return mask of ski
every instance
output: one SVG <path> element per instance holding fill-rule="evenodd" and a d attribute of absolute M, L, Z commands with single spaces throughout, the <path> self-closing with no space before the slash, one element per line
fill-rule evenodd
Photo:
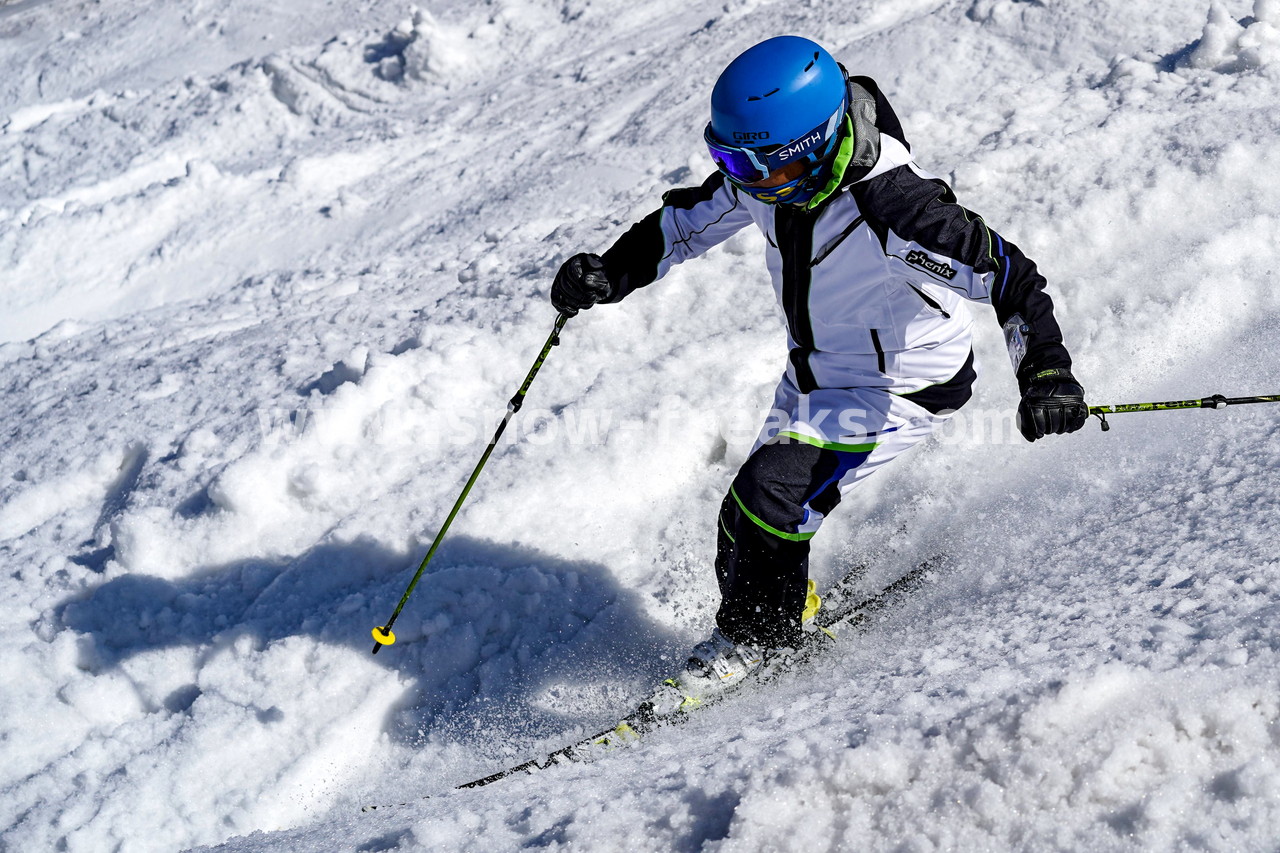
<path fill-rule="evenodd" d="M 870 596 L 857 594 L 858 582 L 866 572 L 865 565 L 855 568 L 828 590 L 814 619 L 815 630 L 808 633 L 800 648 L 781 666 L 772 668 L 754 683 L 770 682 L 803 665 L 833 646 L 845 634 L 864 626 L 871 618 L 923 586 L 943 564 L 943 558 L 935 557 L 921 563 L 897 580 Z M 737 695 L 737 689 L 711 702 L 685 701 L 674 713 L 655 715 L 651 699 L 647 699 L 613 726 L 569 745 L 477 779 L 457 785 L 456 790 L 479 788 L 521 773 L 532 774 L 563 763 L 587 763 L 615 750 L 630 746 L 652 732 L 684 722 L 696 710 Z M 362 807 L 361 812 L 371 812 L 388 807 L 372 805 Z"/>

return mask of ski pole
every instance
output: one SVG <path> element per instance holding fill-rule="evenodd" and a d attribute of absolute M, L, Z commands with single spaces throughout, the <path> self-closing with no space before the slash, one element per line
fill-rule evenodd
<path fill-rule="evenodd" d="M 559 344 L 559 334 L 569 318 L 567 314 L 559 313 L 551 333 L 521 386 L 508 403 L 506 413 L 492 438 L 434 539 L 427 553 L 387 622 L 373 629 L 372 634 L 376 642 L 371 653 L 376 655 L 382 646 L 394 644 L 395 636 L 391 629 L 420 579 L 496 446 L 511 419 L 521 408 L 528 390 L 553 347 Z"/>
<path fill-rule="evenodd" d="M 1179 401 L 1122 404 L 1111 406 L 1089 406 L 1089 413 L 1100 418 L 1102 431 L 1108 431 L 1110 427 L 1105 415 L 1131 412 L 1162 411 L 1197 408 L 1218 409 L 1231 405 L 1258 403 L 1280 403 L 1280 395 L 1228 398 L 1219 393 L 1205 398 Z"/>

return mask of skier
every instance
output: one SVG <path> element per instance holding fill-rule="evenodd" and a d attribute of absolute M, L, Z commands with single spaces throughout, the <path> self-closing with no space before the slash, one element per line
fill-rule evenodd
<path fill-rule="evenodd" d="M 783 35 L 753 46 L 728 64 L 713 88 L 704 139 L 717 170 L 698 187 L 667 191 L 662 207 L 633 226 L 602 254 L 575 254 L 562 265 L 551 288 L 552 305 L 569 316 L 598 303 L 615 303 L 754 223 L 767 238 L 766 261 L 787 324 L 789 360 L 775 393 L 774 410 L 786 416 L 768 421 L 720 505 L 715 566 L 722 598 L 711 637 L 695 647 L 683 672 L 674 680 L 683 696 L 702 699 L 735 686 L 778 653 L 796 647 L 816 602 L 808 577 L 809 540 L 846 492 L 938 428 L 969 399 L 976 375 L 966 299 L 991 304 L 1004 331 L 1021 395 L 1018 426 L 1026 440 L 1081 429 L 1089 415 L 1042 278 L 1032 260 L 959 203 L 946 183 L 915 165 L 902 125 L 873 79 L 849 74 L 825 49 L 805 38 Z"/>

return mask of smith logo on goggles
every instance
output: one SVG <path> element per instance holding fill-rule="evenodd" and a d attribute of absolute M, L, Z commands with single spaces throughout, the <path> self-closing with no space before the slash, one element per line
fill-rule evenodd
<path fill-rule="evenodd" d="M 790 162 L 809 155 L 822 147 L 835 134 L 845 109 L 843 102 L 829 119 L 819 126 L 788 143 L 767 148 L 749 148 L 722 142 L 715 137 L 710 122 L 704 132 L 704 139 L 715 165 L 734 181 L 743 184 L 753 183 L 768 178 L 770 174 Z M 742 137 L 748 134 L 734 134 Z"/>

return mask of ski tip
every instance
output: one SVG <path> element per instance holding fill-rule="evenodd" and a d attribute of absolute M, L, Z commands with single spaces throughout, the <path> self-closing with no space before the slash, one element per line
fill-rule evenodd
<path fill-rule="evenodd" d="M 386 646 L 394 644 L 396 640 L 395 635 L 393 631 L 384 631 L 382 627 L 375 627 L 372 631 L 372 635 L 376 642 L 380 646 Z"/>

